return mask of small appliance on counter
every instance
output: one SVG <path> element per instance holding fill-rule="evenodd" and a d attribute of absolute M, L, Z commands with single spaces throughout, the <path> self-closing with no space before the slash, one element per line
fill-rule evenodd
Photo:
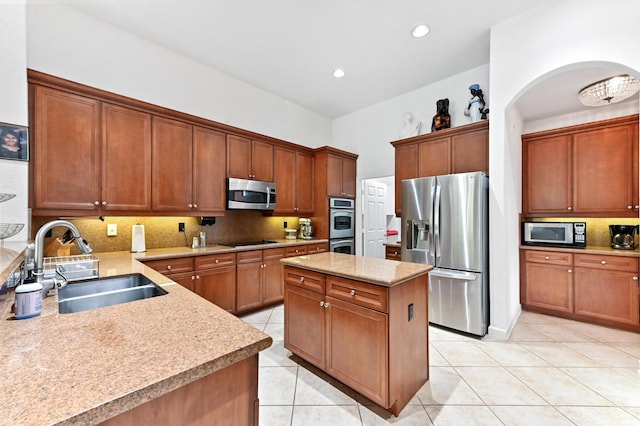
<path fill-rule="evenodd" d="M 290 240 L 294 240 L 298 237 L 297 236 L 298 231 L 295 229 L 285 229 L 285 239 Z"/>
<path fill-rule="evenodd" d="M 523 222 L 522 227 L 522 244 L 527 245 L 586 248 L 586 222 Z"/>
<path fill-rule="evenodd" d="M 636 234 L 638 231 L 638 225 L 610 225 L 609 227 L 611 239 L 611 248 L 615 249 L 634 250 L 637 246 L 635 238 Z"/>
<path fill-rule="evenodd" d="M 300 218 L 299 221 L 299 238 L 304 239 L 311 239 L 312 237 L 312 233 L 313 231 L 310 218 Z"/>

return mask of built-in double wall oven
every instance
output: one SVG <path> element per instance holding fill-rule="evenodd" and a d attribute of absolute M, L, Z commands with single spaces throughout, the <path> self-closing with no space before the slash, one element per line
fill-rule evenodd
<path fill-rule="evenodd" d="M 355 254 L 355 203 L 353 199 L 333 198 L 329 198 L 329 243 L 330 251 L 348 254 Z"/>

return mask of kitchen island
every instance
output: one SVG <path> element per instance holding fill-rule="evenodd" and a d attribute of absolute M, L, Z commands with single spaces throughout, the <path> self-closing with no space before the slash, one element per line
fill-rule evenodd
<path fill-rule="evenodd" d="M 428 272 L 433 268 L 428 265 L 356 256 L 332 252 L 281 259 L 284 269 L 285 348 L 355 390 L 378 405 L 397 415 L 429 378 L 428 351 Z"/>
<path fill-rule="evenodd" d="M 41 316 L 25 320 L 12 320 L 10 307 L 14 300 L 12 291 L 6 300 L 0 302 L 1 323 L 0 352 L 4 367 L 0 376 L 0 389 L 5 397 L 0 425 L 97 424 L 106 420 L 108 424 L 124 424 L 133 420 L 138 424 L 177 424 L 175 419 L 181 418 L 180 424 L 195 420 L 211 424 L 211 417 L 222 413 L 234 424 L 257 424 L 257 354 L 272 344 L 270 337 L 136 260 L 153 256 L 120 252 L 95 254 L 100 259 L 100 277 L 140 273 L 163 287 L 169 293 L 163 296 L 71 314 L 58 314 L 56 294 L 45 299 Z M 230 412 L 238 413 L 236 417 L 228 417 Z M 220 246 L 222 252 L 232 248 Z M 165 248 L 162 254 L 170 254 Z"/>

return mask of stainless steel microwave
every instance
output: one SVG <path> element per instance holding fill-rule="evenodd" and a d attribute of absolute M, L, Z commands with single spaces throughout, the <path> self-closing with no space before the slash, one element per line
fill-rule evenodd
<path fill-rule="evenodd" d="M 582 248 L 586 247 L 586 222 L 524 222 L 522 230 L 522 244 L 527 245 L 555 246 L 562 247 L 577 247 Z"/>
<path fill-rule="evenodd" d="M 276 184 L 272 182 L 267 182 L 244 179 L 227 178 L 227 209 L 262 210 L 274 210 L 276 206 Z"/>

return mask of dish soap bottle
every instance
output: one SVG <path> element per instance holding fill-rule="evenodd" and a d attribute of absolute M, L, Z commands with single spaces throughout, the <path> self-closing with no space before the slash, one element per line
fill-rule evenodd
<path fill-rule="evenodd" d="M 15 315 L 16 319 L 26 319 L 40 315 L 42 308 L 42 285 L 34 279 L 26 279 L 23 283 L 17 286 L 15 290 Z"/>

